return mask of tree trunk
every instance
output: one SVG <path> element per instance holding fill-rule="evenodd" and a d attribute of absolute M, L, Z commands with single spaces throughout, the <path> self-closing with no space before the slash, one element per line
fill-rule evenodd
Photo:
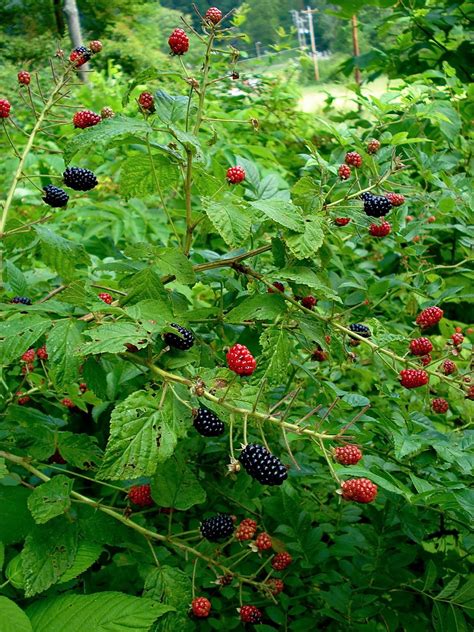
<path fill-rule="evenodd" d="M 65 30 L 65 23 L 62 6 L 62 0 L 53 0 L 53 7 L 57 31 L 61 38 L 64 36 Z"/>
<path fill-rule="evenodd" d="M 73 48 L 83 45 L 79 16 L 76 0 L 64 0 L 64 12 L 68 26 L 69 33 Z M 84 64 L 77 72 L 79 77 L 84 83 L 88 83 L 88 75 L 87 77 L 88 64 Z"/>

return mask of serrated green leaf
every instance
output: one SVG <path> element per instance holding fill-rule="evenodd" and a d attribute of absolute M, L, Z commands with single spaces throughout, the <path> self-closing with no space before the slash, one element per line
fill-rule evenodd
<path fill-rule="evenodd" d="M 26 279 L 24 275 L 19 268 L 17 268 L 11 261 L 7 260 L 4 262 L 5 268 L 5 276 L 4 280 L 6 285 L 10 288 L 10 291 L 16 295 L 25 295 L 27 290 L 27 284 Z"/>
<path fill-rule="evenodd" d="M 60 577 L 72 564 L 75 558 L 77 550 L 77 527 L 62 517 L 56 517 L 46 525 L 36 526 L 26 538 L 24 547 L 21 553 L 22 559 L 22 566 L 25 582 L 25 596 L 30 597 L 42 592 L 57 582 Z"/>
<path fill-rule="evenodd" d="M 272 199 L 270 200 L 259 200 L 251 203 L 251 206 L 261 212 L 268 218 L 276 222 L 284 227 L 295 231 L 302 232 L 305 228 L 302 215 L 301 210 L 289 201 L 277 199 Z"/>
<path fill-rule="evenodd" d="M 289 249 L 297 259 L 302 259 L 309 258 L 317 252 L 324 242 L 324 221 L 321 217 L 315 216 L 313 217 L 304 219 L 304 231 L 296 233 L 292 232 L 284 237 L 286 243 Z"/>
<path fill-rule="evenodd" d="M 29 349 L 51 326 L 50 321 L 45 319 L 38 315 L 31 315 L 25 316 L 21 314 L 15 314 L 13 317 L 0 324 L 0 358 L 3 365 L 7 365 L 13 361 L 19 359 L 23 353 Z"/>
<path fill-rule="evenodd" d="M 79 367 L 82 359 L 75 353 L 81 342 L 81 327 L 77 321 L 73 319 L 67 319 L 54 322 L 48 334 L 47 344 L 49 373 L 51 379 L 58 389 L 61 389 L 76 381 L 79 375 Z"/>
<path fill-rule="evenodd" d="M 33 632 L 33 629 L 30 620 L 24 611 L 19 608 L 13 601 L 4 596 L 0 596 L 0 614 L 1 628 L 2 632 Z"/>
<path fill-rule="evenodd" d="M 103 550 L 102 546 L 99 544 L 91 542 L 80 542 L 78 546 L 77 553 L 73 563 L 69 569 L 60 577 L 58 583 L 64 583 L 77 577 L 88 569 L 93 564 L 97 561 Z"/>
<path fill-rule="evenodd" d="M 147 576 L 145 581 L 144 596 L 170 606 L 176 611 L 173 614 L 167 615 L 159 622 L 158 629 L 161 632 L 174 632 L 177 630 L 186 630 L 189 622 L 188 611 L 188 605 L 192 598 L 192 586 L 190 576 L 177 568 L 161 565 L 160 568 L 153 568 Z"/>
<path fill-rule="evenodd" d="M 122 353 L 126 351 L 126 344 L 132 344 L 140 348 L 146 346 L 149 336 L 147 330 L 142 326 L 138 324 L 122 322 L 116 322 L 114 323 L 107 323 L 85 331 L 84 335 L 92 339 L 92 342 L 86 342 L 80 348 L 81 353 L 85 355 L 91 355 L 103 353 Z"/>
<path fill-rule="evenodd" d="M 90 469 L 94 464 L 96 465 L 100 463 L 102 456 L 102 451 L 97 444 L 97 438 L 83 433 L 77 434 L 65 431 L 57 433 L 56 437 L 58 450 L 67 463 L 75 467 L 82 469 Z"/>
<path fill-rule="evenodd" d="M 43 524 L 47 522 L 51 519 L 68 511 L 71 505 L 70 493 L 72 489 L 73 481 L 69 478 L 60 474 L 53 477 L 50 481 L 43 483 L 34 489 L 28 499 L 28 506 L 36 523 Z"/>
<path fill-rule="evenodd" d="M 110 428 L 110 434 L 102 465 L 99 471 L 98 477 L 117 480 L 123 480 L 145 476 L 153 476 L 159 463 L 163 462 L 173 454 L 177 441 L 177 437 L 172 413 L 167 405 L 159 409 L 159 397 L 155 397 L 151 394 L 144 391 L 136 391 L 116 406 L 111 415 Z"/>
<path fill-rule="evenodd" d="M 101 592 L 85 595 L 73 594 L 50 598 L 33 603 L 27 610 L 35 632 L 83 632 L 88 629 L 92 632 L 148 632 L 151 626 L 159 617 L 173 609 L 169 606 L 147 599 L 116 592 Z"/>
<path fill-rule="evenodd" d="M 437 570 L 436 566 L 432 560 L 429 560 L 426 566 L 425 577 L 425 581 L 423 589 L 423 592 L 427 592 L 432 588 L 437 577 Z"/>
<path fill-rule="evenodd" d="M 209 218 L 215 229 L 223 239 L 227 245 L 234 247 L 241 246 L 244 241 L 249 237 L 252 221 L 252 217 L 250 211 L 236 198 L 231 194 L 226 194 L 221 201 L 217 201 L 207 198 L 203 198 L 202 202 L 204 211 Z"/>
<path fill-rule="evenodd" d="M 162 155 L 155 155 L 151 158 L 145 154 L 134 154 L 122 162 L 119 182 L 120 190 L 120 194 L 126 198 L 133 197 L 143 198 L 149 195 L 159 193 L 159 189 L 164 190 L 172 189 L 176 184 L 178 177 L 178 173 L 177 166 L 166 157 Z"/>
<path fill-rule="evenodd" d="M 276 294 L 257 294 L 245 299 L 225 316 L 225 321 L 232 323 L 239 323 L 244 321 L 265 320 L 272 321 L 277 317 L 286 312 L 286 302 L 282 297 Z"/>
<path fill-rule="evenodd" d="M 192 264 L 189 260 L 181 251 L 171 248 L 160 248 L 157 253 L 157 265 L 164 274 L 175 275 L 177 282 L 189 285 L 195 283 L 195 275 Z"/>
<path fill-rule="evenodd" d="M 79 272 L 78 268 L 90 265 L 90 258 L 81 244 L 65 239 L 44 226 L 35 226 L 34 228 L 39 237 L 41 248 L 41 258 L 44 263 L 64 279 L 69 280 L 77 276 Z"/>
<path fill-rule="evenodd" d="M 312 212 L 320 210 L 322 198 L 320 184 L 315 181 L 314 179 L 309 176 L 305 176 L 296 182 L 292 189 L 292 196 L 296 204 L 302 207 L 307 212 Z"/>
<path fill-rule="evenodd" d="M 283 279 L 287 279 L 299 284 L 304 285 L 319 291 L 318 298 L 326 300 L 333 300 L 339 303 L 343 303 L 341 299 L 334 291 L 321 281 L 319 279 L 316 273 L 307 267 L 297 266 L 293 266 L 284 269 L 279 272 L 279 276 Z"/>
<path fill-rule="evenodd" d="M 286 330 L 282 327 L 275 326 L 267 329 L 260 338 L 260 343 L 263 349 L 262 356 L 263 364 L 265 367 L 265 374 L 273 381 L 278 383 L 283 381 L 287 375 L 289 369 L 290 347 L 290 341 Z"/>
<path fill-rule="evenodd" d="M 439 599 L 448 599 L 457 589 L 460 583 L 461 579 L 460 575 L 456 575 L 450 580 L 438 594 L 436 598 Z"/>
<path fill-rule="evenodd" d="M 176 509 L 185 511 L 189 509 L 193 506 L 205 502 L 206 498 L 206 493 L 198 481 L 192 470 L 181 460 L 172 458 L 166 462 L 159 465 L 151 485 L 152 495 L 156 503 L 162 507 L 172 507 Z"/>
<path fill-rule="evenodd" d="M 122 302 L 123 305 L 127 305 L 137 303 L 140 301 L 152 299 L 169 304 L 169 296 L 158 274 L 153 267 L 147 267 L 127 279 L 125 285 L 128 290 L 127 295 Z"/>
<path fill-rule="evenodd" d="M 177 96 L 171 95 L 162 90 L 157 90 L 155 93 L 155 106 L 156 114 L 161 121 L 168 124 L 182 120 L 185 116 L 189 100 L 187 96 Z"/>

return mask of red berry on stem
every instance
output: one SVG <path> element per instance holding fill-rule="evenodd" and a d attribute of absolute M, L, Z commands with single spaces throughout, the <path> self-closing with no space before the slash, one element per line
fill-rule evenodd
<path fill-rule="evenodd" d="M 24 394 L 21 392 L 17 392 L 16 394 L 18 398 L 18 405 L 25 405 L 30 401 L 30 397 L 28 395 Z"/>
<path fill-rule="evenodd" d="M 47 349 L 45 345 L 43 345 L 43 346 L 37 349 L 36 353 L 37 357 L 41 360 L 48 360 L 49 355 L 48 354 Z"/>
<path fill-rule="evenodd" d="M 245 623 L 252 623 L 256 624 L 261 623 L 263 617 L 263 613 L 256 606 L 250 605 L 244 605 L 239 609 L 240 617 L 241 621 Z"/>
<path fill-rule="evenodd" d="M 63 398 L 61 401 L 62 404 L 66 407 L 70 409 L 76 408 L 74 403 L 71 399 L 67 398 Z"/>
<path fill-rule="evenodd" d="M 377 237 L 382 238 L 390 234 L 391 230 L 391 225 L 388 221 L 383 221 L 380 225 L 374 224 L 370 224 L 369 231 L 370 235 Z"/>
<path fill-rule="evenodd" d="M 131 502 L 136 505 L 142 507 L 153 506 L 153 500 L 151 494 L 151 488 L 149 484 L 144 484 L 142 485 L 137 485 L 131 487 L 128 493 L 128 497 Z"/>
<path fill-rule="evenodd" d="M 317 299 L 310 295 L 309 296 L 303 297 L 300 302 L 301 302 L 301 305 L 308 309 L 312 310 L 313 308 L 317 303 Z"/>
<path fill-rule="evenodd" d="M 272 548 L 272 541 L 269 535 L 265 532 L 263 532 L 258 535 L 255 541 L 255 545 L 260 551 L 267 550 L 271 548 Z"/>
<path fill-rule="evenodd" d="M 277 281 L 272 284 L 273 286 L 273 288 L 269 287 L 267 290 L 268 293 L 284 292 L 285 288 L 283 284 L 283 283 Z"/>
<path fill-rule="evenodd" d="M 405 201 L 404 195 L 396 193 L 390 192 L 386 194 L 385 193 L 386 200 L 387 199 L 391 202 L 392 206 L 397 207 L 402 205 Z"/>
<path fill-rule="evenodd" d="M 94 40 L 90 42 L 89 43 L 89 48 L 94 54 L 101 52 L 103 45 L 101 41 L 99 40 Z"/>
<path fill-rule="evenodd" d="M 88 388 L 86 383 L 83 382 L 79 384 L 79 389 L 81 393 L 83 393 L 87 392 Z"/>
<path fill-rule="evenodd" d="M 444 314 L 443 310 L 436 306 L 432 306 L 424 309 L 419 314 L 416 319 L 416 324 L 420 326 L 423 329 L 428 328 L 435 325 L 440 321 Z"/>
<path fill-rule="evenodd" d="M 339 166 L 338 170 L 338 174 L 341 180 L 348 180 L 351 175 L 351 170 L 349 166 L 345 164 L 343 164 Z"/>
<path fill-rule="evenodd" d="M 287 568 L 292 562 L 292 557 L 289 553 L 285 552 L 280 552 L 275 555 L 272 560 L 271 564 L 273 569 L 281 571 Z"/>
<path fill-rule="evenodd" d="M 432 215 L 430 216 L 429 216 L 427 221 L 429 222 L 427 223 L 434 223 L 436 220 L 436 216 Z"/>
<path fill-rule="evenodd" d="M 236 539 L 240 541 L 250 540 L 254 537 L 257 527 L 257 522 L 248 518 L 243 520 L 238 526 L 236 530 L 235 535 Z"/>
<path fill-rule="evenodd" d="M 451 337 L 452 341 L 455 346 L 461 346 L 464 340 L 464 337 L 462 333 L 457 333 L 457 332 L 451 335 Z"/>
<path fill-rule="evenodd" d="M 227 170 L 226 177 L 227 181 L 231 184 L 238 184 L 244 181 L 246 176 L 245 170 L 240 166 L 231 167 Z"/>
<path fill-rule="evenodd" d="M 255 371 L 256 367 L 256 363 L 255 359 L 245 345 L 236 344 L 230 348 L 226 355 L 227 362 L 229 369 L 240 375 L 250 376 Z"/>
<path fill-rule="evenodd" d="M 432 362 L 432 358 L 431 354 L 429 354 L 422 356 L 420 359 L 423 366 L 427 366 L 428 365 Z"/>
<path fill-rule="evenodd" d="M 284 582 L 280 579 L 275 578 L 271 578 L 267 580 L 266 579 L 265 583 L 269 588 L 272 595 L 277 595 L 281 593 L 284 589 Z"/>
<path fill-rule="evenodd" d="M 442 366 L 442 370 L 444 374 L 445 375 L 449 375 L 455 372 L 457 368 L 456 364 L 451 360 L 448 359 L 443 362 Z"/>
<path fill-rule="evenodd" d="M 343 446 L 334 448 L 334 459 L 339 463 L 346 466 L 355 465 L 362 459 L 363 455 L 361 449 L 356 445 L 351 444 Z"/>
<path fill-rule="evenodd" d="M 334 223 L 339 226 L 344 226 L 348 224 L 351 220 L 351 218 L 341 217 L 339 217 L 334 219 Z"/>
<path fill-rule="evenodd" d="M 182 55 L 188 51 L 189 47 L 189 39 L 184 30 L 180 28 L 176 28 L 171 34 L 168 41 L 171 51 L 174 55 Z"/>
<path fill-rule="evenodd" d="M 204 618 L 208 617 L 211 609 L 211 602 L 207 598 L 203 597 L 198 597 L 194 599 L 193 598 L 191 606 L 194 616 L 200 618 Z"/>
<path fill-rule="evenodd" d="M 11 107 L 11 105 L 7 99 L 0 99 L 0 118 L 8 118 L 10 113 Z"/>
<path fill-rule="evenodd" d="M 88 110 L 82 110 L 74 114 L 72 122 L 75 128 L 83 129 L 94 126 L 101 122 L 102 119 L 101 116 L 92 111 Z"/>
<path fill-rule="evenodd" d="M 406 219 L 407 222 L 410 222 L 414 220 L 414 216 L 410 215 L 407 215 L 405 219 Z"/>
<path fill-rule="evenodd" d="M 138 102 L 141 107 L 145 110 L 153 110 L 154 106 L 154 98 L 152 94 L 148 92 L 142 92 L 139 96 L 138 98 Z"/>
<path fill-rule="evenodd" d="M 474 386 L 470 386 L 467 392 L 466 397 L 467 399 L 474 400 Z"/>
<path fill-rule="evenodd" d="M 345 162 L 347 165 L 351 165 L 355 167 L 355 168 L 359 168 L 362 164 L 362 158 L 358 152 L 352 151 L 353 152 L 348 152 L 345 157 Z"/>
<path fill-rule="evenodd" d="M 408 389 L 420 387 L 428 384 L 429 378 L 428 374 L 424 370 L 412 369 L 404 369 L 400 371 L 400 379 L 401 385 Z"/>
<path fill-rule="evenodd" d="M 433 345 L 429 339 L 425 337 L 421 337 L 411 341 L 409 346 L 411 353 L 418 356 L 423 356 L 430 353 L 433 349 Z"/>
<path fill-rule="evenodd" d="M 107 304 L 111 304 L 113 301 L 113 297 L 108 293 L 104 293 L 99 293 L 97 297 Z"/>
<path fill-rule="evenodd" d="M 21 358 L 24 362 L 29 363 L 30 363 L 34 362 L 35 358 L 35 350 L 31 348 L 22 354 Z"/>
<path fill-rule="evenodd" d="M 449 408 L 449 405 L 447 401 L 443 398 L 437 398 L 432 400 L 431 405 L 432 408 L 434 412 L 438 413 L 443 414 L 447 412 Z"/>
<path fill-rule="evenodd" d="M 205 14 L 204 17 L 206 21 L 210 22 L 215 25 L 219 23 L 221 21 L 222 17 L 222 12 L 216 7 L 210 7 Z"/>
<path fill-rule="evenodd" d="M 327 360 L 328 358 L 328 353 L 324 351 L 321 347 L 319 347 L 314 350 L 313 351 L 311 355 L 311 359 L 318 362 L 322 362 Z"/>
<path fill-rule="evenodd" d="M 367 147 L 367 152 L 370 154 L 376 154 L 379 150 L 381 146 L 381 142 L 376 139 L 373 139 L 368 142 Z"/>
<path fill-rule="evenodd" d="M 31 81 L 31 76 L 29 72 L 25 71 L 20 71 L 17 76 L 18 80 L 18 82 L 22 85 L 29 85 Z"/>
<path fill-rule="evenodd" d="M 344 499 L 362 503 L 369 503 L 375 500 L 378 491 L 377 486 L 373 482 L 366 478 L 359 478 L 355 479 L 350 479 L 343 482 L 341 486 L 342 490 L 342 495 Z"/>
<path fill-rule="evenodd" d="M 81 66 L 90 60 L 92 54 L 90 50 L 83 46 L 79 46 L 72 50 L 69 56 L 69 59 L 76 68 Z"/>

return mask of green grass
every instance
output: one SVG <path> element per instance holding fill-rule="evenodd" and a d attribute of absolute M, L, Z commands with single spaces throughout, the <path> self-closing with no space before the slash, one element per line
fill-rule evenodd
<path fill-rule="evenodd" d="M 354 93 L 347 87 L 341 83 L 327 82 L 304 87 L 301 91 L 302 95 L 298 105 L 303 112 L 311 113 L 315 113 L 320 111 L 324 108 L 326 100 L 329 96 L 335 98 L 331 106 L 338 110 L 356 110 L 357 106 L 354 100 Z M 364 94 L 370 94 L 379 97 L 387 90 L 388 85 L 388 81 L 386 77 L 382 77 L 363 86 L 362 90 Z"/>

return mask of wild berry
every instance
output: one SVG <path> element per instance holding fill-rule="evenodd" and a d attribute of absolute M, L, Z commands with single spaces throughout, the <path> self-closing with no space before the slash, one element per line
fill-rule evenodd
<path fill-rule="evenodd" d="M 194 599 L 193 598 L 191 606 L 192 612 L 196 617 L 200 618 L 204 618 L 208 617 L 211 609 L 211 602 L 207 598 L 203 597 L 198 597 Z"/>
<path fill-rule="evenodd" d="M 464 338 L 463 334 L 461 333 L 455 332 L 457 333 L 452 334 L 451 337 L 453 344 L 453 345 L 458 346 L 462 345 Z"/>
<path fill-rule="evenodd" d="M 310 310 L 312 310 L 315 305 L 317 304 L 317 299 L 313 296 L 309 295 L 307 296 L 302 298 L 300 302 L 302 306 Z"/>
<path fill-rule="evenodd" d="M 76 408 L 74 403 L 71 399 L 67 398 L 63 398 L 61 401 L 62 404 L 66 407 L 70 409 Z"/>
<path fill-rule="evenodd" d="M 338 170 L 338 174 L 341 180 L 347 180 L 349 179 L 351 175 L 351 171 L 350 167 L 346 164 L 343 164 L 339 166 Z"/>
<path fill-rule="evenodd" d="M 30 362 L 32 363 L 27 363 L 21 367 L 21 371 L 22 375 L 26 375 L 34 371 L 34 363 Z"/>
<path fill-rule="evenodd" d="M 292 557 L 289 553 L 285 552 L 280 552 L 275 555 L 272 560 L 271 564 L 273 568 L 278 571 L 281 571 L 287 568 L 292 562 Z"/>
<path fill-rule="evenodd" d="M 320 347 L 319 347 L 314 350 L 313 351 L 311 355 L 311 359 L 318 362 L 322 362 L 327 360 L 328 358 L 328 353 L 325 351 Z"/>
<path fill-rule="evenodd" d="M 414 216 L 410 215 L 407 215 L 405 219 L 406 219 L 406 222 L 410 222 L 414 220 L 415 219 Z"/>
<path fill-rule="evenodd" d="M 365 192 L 360 196 L 364 203 L 364 211 L 367 216 L 374 217 L 380 217 L 384 216 L 389 213 L 392 208 L 392 204 L 386 197 L 374 195 L 369 192 Z"/>
<path fill-rule="evenodd" d="M 38 348 L 36 352 L 37 358 L 44 361 L 48 360 L 49 355 L 48 354 L 47 349 L 45 345 L 42 345 L 44 346 Z"/>
<path fill-rule="evenodd" d="M 73 167 L 69 167 L 63 172 L 64 184 L 77 191 L 87 191 L 93 189 L 98 183 L 97 179 L 94 173 L 88 169 Z"/>
<path fill-rule="evenodd" d="M 427 354 L 420 357 L 420 358 L 422 365 L 425 366 L 429 365 L 432 361 L 432 357 L 431 354 Z"/>
<path fill-rule="evenodd" d="M 204 16 L 205 20 L 215 25 L 219 23 L 222 19 L 222 12 L 216 7 L 212 7 L 207 10 L 207 11 Z"/>
<path fill-rule="evenodd" d="M 248 444 L 242 451 L 239 457 L 239 461 L 244 467 L 248 474 L 262 484 L 271 485 L 281 485 L 288 475 L 287 469 L 278 458 L 269 452 L 264 446 L 257 444 Z"/>
<path fill-rule="evenodd" d="M 421 238 L 419 235 L 415 235 L 412 240 L 415 244 L 416 243 L 420 242 Z"/>
<path fill-rule="evenodd" d="M 442 370 L 444 374 L 445 375 L 449 375 L 453 373 L 457 370 L 457 366 L 456 365 L 452 360 L 447 359 L 443 362 L 442 366 Z"/>
<path fill-rule="evenodd" d="M 27 395 L 22 393 L 23 392 L 17 392 L 16 394 L 18 399 L 17 400 L 18 405 L 22 405 L 21 406 L 25 405 L 30 402 L 31 398 Z"/>
<path fill-rule="evenodd" d="M 101 122 L 102 119 L 101 116 L 90 110 L 82 110 L 75 113 L 72 121 L 75 128 L 83 129 L 94 126 Z"/>
<path fill-rule="evenodd" d="M 372 155 L 377 153 L 381 147 L 381 143 L 376 139 L 373 139 L 368 142 L 367 147 L 367 152 Z"/>
<path fill-rule="evenodd" d="M 436 216 L 432 215 L 430 216 L 429 216 L 427 221 L 430 223 L 434 223 L 436 220 Z"/>
<path fill-rule="evenodd" d="M 244 181 L 246 176 L 246 172 L 242 167 L 238 166 L 234 166 L 229 168 L 226 173 L 226 177 L 227 181 L 231 184 L 238 184 Z"/>
<path fill-rule="evenodd" d="M 180 28 L 176 28 L 171 34 L 168 41 L 171 51 L 174 55 L 182 55 L 188 51 L 189 47 L 189 39 L 184 30 Z"/>
<path fill-rule="evenodd" d="M 104 106 L 101 110 L 100 114 L 102 119 L 112 118 L 116 115 L 115 114 L 112 108 L 107 106 Z"/>
<path fill-rule="evenodd" d="M 151 93 L 147 92 L 143 92 L 139 95 L 138 99 L 138 102 L 141 107 L 145 110 L 152 111 L 154 110 L 154 97 Z"/>
<path fill-rule="evenodd" d="M 356 479 L 350 479 L 343 482 L 341 486 L 342 492 L 342 497 L 346 500 L 352 500 L 361 503 L 369 503 L 375 500 L 378 491 L 377 487 L 373 482 L 366 478 L 358 478 Z"/>
<path fill-rule="evenodd" d="M 432 400 L 431 405 L 433 411 L 437 413 L 443 414 L 447 412 L 449 408 L 449 405 L 447 401 L 443 398 L 437 398 Z"/>
<path fill-rule="evenodd" d="M 474 386 L 470 386 L 466 394 L 466 398 L 472 400 L 474 400 Z"/>
<path fill-rule="evenodd" d="M 154 503 L 151 494 L 151 488 L 149 484 L 145 484 L 139 485 L 132 486 L 128 492 L 128 497 L 131 502 L 136 505 L 141 507 L 145 507 L 152 506 Z"/>
<path fill-rule="evenodd" d="M 401 385 L 408 389 L 420 387 L 426 385 L 429 381 L 429 377 L 425 370 L 411 369 L 404 369 L 400 371 L 400 381 Z"/>
<path fill-rule="evenodd" d="M 191 348 L 194 344 L 195 339 L 193 333 L 189 330 L 175 323 L 171 323 L 169 326 L 177 330 L 180 335 L 175 334 L 170 332 L 165 333 L 163 337 L 165 344 L 173 348 L 181 350 L 187 350 Z"/>
<path fill-rule="evenodd" d="M 98 40 L 94 40 L 89 42 L 89 49 L 95 54 L 100 53 L 103 47 L 102 41 Z"/>
<path fill-rule="evenodd" d="M 362 163 L 362 158 L 358 152 L 352 151 L 353 152 L 348 152 L 345 157 L 345 161 L 346 165 L 350 165 L 356 167 L 354 168 L 358 168 L 361 167 Z"/>
<path fill-rule="evenodd" d="M 219 419 L 215 413 L 204 407 L 200 407 L 195 415 L 193 424 L 195 428 L 202 436 L 209 437 L 220 436 L 224 431 L 224 423 Z"/>
<path fill-rule="evenodd" d="M 32 303 L 31 299 L 27 297 L 17 296 L 16 296 L 11 299 L 10 303 L 17 304 L 27 305 L 31 305 Z"/>
<path fill-rule="evenodd" d="M 391 203 L 393 207 L 397 207 L 402 205 L 405 201 L 405 197 L 402 194 L 390 192 L 385 194 L 386 199 L 388 199 Z"/>
<path fill-rule="evenodd" d="M 353 332 L 365 338 L 369 338 L 371 337 L 371 333 L 370 328 L 365 325 L 358 323 L 354 323 L 356 324 L 351 324 L 349 325 L 349 329 Z"/>
<path fill-rule="evenodd" d="M 270 537 L 266 532 L 261 532 L 257 537 L 255 541 L 255 545 L 260 551 L 267 550 L 271 548 L 272 548 L 272 541 Z"/>
<path fill-rule="evenodd" d="M 92 54 L 91 50 L 83 46 L 79 46 L 72 50 L 69 56 L 69 59 L 75 67 L 79 67 L 86 63 L 91 58 Z"/>
<path fill-rule="evenodd" d="M 261 623 L 263 618 L 263 614 L 261 610 L 259 610 L 256 606 L 250 605 L 243 605 L 239 611 L 240 616 L 240 620 L 245 623 L 250 623 L 257 624 Z"/>
<path fill-rule="evenodd" d="M 86 391 L 87 393 L 88 388 L 86 383 L 83 382 L 79 384 L 79 390 L 83 395 Z"/>
<path fill-rule="evenodd" d="M 283 284 L 283 283 L 277 281 L 272 284 L 274 288 L 270 287 L 267 290 L 268 293 L 284 292 L 285 288 L 285 287 Z"/>
<path fill-rule="evenodd" d="M 114 299 L 113 298 L 109 293 L 103 292 L 98 294 L 98 298 L 104 302 L 105 303 L 109 305 L 113 302 Z"/>
<path fill-rule="evenodd" d="M 229 369 L 239 375 L 248 376 L 252 375 L 256 368 L 256 360 L 245 345 L 239 344 L 234 344 L 229 350 L 226 355 L 227 364 Z"/>
<path fill-rule="evenodd" d="M 423 330 L 424 329 L 431 327 L 435 325 L 440 321 L 444 314 L 443 310 L 436 306 L 432 306 L 424 309 L 419 314 L 416 319 L 416 324 L 420 326 Z"/>
<path fill-rule="evenodd" d="M 274 578 L 270 578 L 264 582 L 269 587 L 271 594 L 275 596 L 283 592 L 284 588 L 284 582 L 280 579 Z"/>
<path fill-rule="evenodd" d="M 31 76 L 29 72 L 25 71 L 20 71 L 17 76 L 19 84 L 24 85 L 29 85 L 31 81 Z"/>
<path fill-rule="evenodd" d="M 54 453 L 54 454 L 49 457 L 48 462 L 51 463 L 62 464 L 66 464 L 67 462 L 63 457 L 60 452 L 58 448 L 57 447 Z"/>
<path fill-rule="evenodd" d="M 68 194 L 61 188 L 55 186 L 51 184 L 43 187 L 44 194 L 43 201 L 47 204 L 53 208 L 61 208 L 66 206 L 68 202 L 69 198 Z"/>
<path fill-rule="evenodd" d="M 372 223 L 369 228 L 369 232 L 371 236 L 382 238 L 390 234 L 391 230 L 391 225 L 388 221 L 384 221 L 379 225 Z"/>
<path fill-rule="evenodd" d="M 232 574 L 224 574 L 226 575 L 219 576 L 216 581 L 215 583 L 221 586 L 227 586 L 232 584 L 233 578 L 234 578 Z"/>
<path fill-rule="evenodd" d="M 35 351 L 32 347 L 25 352 L 21 355 L 21 360 L 27 363 L 31 363 L 34 362 L 36 354 L 35 355 Z"/>
<path fill-rule="evenodd" d="M 222 513 L 201 521 L 200 530 L 202 536 L 209 541 L 214 542 L 227 538 L 234 532 L 234 523 L 230 514 Z"/>
<path fill-rule="evenodd" d="M 11 105 L 7 99 L 0 99 L 0 118 L 8 118 L 10 113 L 11 107 Z"/>
<path fill-rule="evenodd" d="M 433 346 L 431 342 L 428 338 L 424 337 L 420 337 L 411 341 L 409 347 L 412 354 L 419 356 L 423 356 L 429 353 L 433 350 Z"/>
<path fill-rule="evenodd" d="M 351 220 L 351 218 L 341 217 L 339 217 L 334 219 L 334 223 L 339 226 L 344 226 L 348 224 Z"/>
<path fill-rule="evenodd" d="M 334 450 L 334 459 L 339 463 L 346 466 L 355 465 L 362 459 L 363 455 L 361 449 L 356 445 L 350 444 L 344 446 L 336 447 Z"/>
<path fill-rule="evenodd" d="M 249 540 L 253 538 L 256 532 L 257 528 L 257 522 L 248 518 L 241 521 L 236 530 L 235 535 L 236 539 L 240 541 L 244 541 Z"/>

